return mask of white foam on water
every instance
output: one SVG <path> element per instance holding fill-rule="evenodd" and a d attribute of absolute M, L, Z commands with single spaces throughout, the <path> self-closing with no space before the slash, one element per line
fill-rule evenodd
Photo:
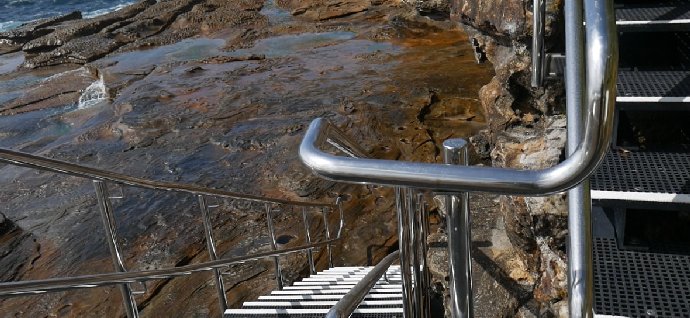
<path fill-rule="evenodd" d="M 124 3 L 116 5 L 112 7 L 105 8 L 87 12 L 82 12 L 82 17 L 85 19 L 92 18 L 109 13 L 115 11 L 119 10 L 125 7 L 135 3 L 137 1 L 129 1 Z M 27 21 L 8 21 L 0 22 L 0 32 L 8 31 L 13 29 L 23 24 L 28 23 L 39 20 L 40 19 L 35 19 Z M 54 12 L 54 16 L 62 14 L 58 12 Z"/>
<path fill-rule="evenodd" d="M 81 95 L 79 99 L 78 105 L 78 109 L 84 109 L 92 107 L 101 102 L 109 100 L 109 98 L 104 82 L 103 77 L 99 75 L 99 79 L 95 81 L 86 88 Z"/>
<path fill-rule="evenodd" d="M 22 22 L 16 21 L 8 21 L 4 22 L 0 22 L 0 32 L 7 31 L 12 29 L 22 24 Z"/>
<path fill-rule="evenodd" d="M 124 3 L 120 4 L 113 7 L 101 9 L 89 12 L 84 12 L 83 14 L 83 18 L 91 18 L 106 14 L 112 12 L 119 10 L 134 3 L 134 1 Z"/>

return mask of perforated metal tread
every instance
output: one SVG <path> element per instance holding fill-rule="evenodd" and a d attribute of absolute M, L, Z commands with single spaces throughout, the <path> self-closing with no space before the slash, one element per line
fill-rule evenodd
<path fill-rule="evenodd" d="M 324 309 L 250 309 L 228 309 L 224 314 L 224 318 L 246 317 L 265 318 L 287 318 L 291 317 L 308 318 L 323 318 L 326 314 L 328 310 Z M 349 317 L 354 318 L 402 318 L 402 308 L 383 308 L 379 309 L 358 309 Z"/>
<path fill-rule="evenodd" d="M 280 291 L 274 291 L 269 295 L 260 297 L 255 301 L 244 302 L 242 309 L 227 309 L 223 317 L 300 317 L 304 318 L 317 317 L 323 317 L 358 281 L 362 279 L 371 268 L 344 267 L 342 268 L 334 268 L 320 272 L 284 288 Z M 373 318 L 384 317 L 402 317 L 402 291 L 399 279 L 390 279 L 400 277 L 400 270 L 398 266 L 392 266 L 387 272 L 388 281 L 382 277 L 365 298 L 351 317 Z"/>
<path fill-rule="evenodd" d="M 630 3 L 616 3 L 616 14 L 617 24 L 621 25 L 630 24 L 670 23 L 674 22 L 679 23 L 690 23 L 690 3 L 683 0 L 663 0 L 659 1 L 634 2 Z"/>
<path fill-rule="evenodd" d="M 666 197 L 670 202 L 687 203 L 685 199 L 690 199 L 690 153 L 637 152 L 622 153 L 614 149 L 607 154 L 603 163 L 592 175 L 590 179 L 592 187 L 594 199 L 612 199 L 657 202 L 667 202 Z M 609 198 L 601 197 L 606 194 L 600 192 L 612 192 L 617 194 Z M 652 198 L 656 197 L 660 200 L 647 200 L 644 196 L 648 194 Z"/>
<path fill-rule="evenodd" d="M 618 73 L 617 96 L 617 102 L 690 102 L 690 71 L 644 71 L 622 70 Z"/>
<path fill-rule="evenodd" d="M 690 317 L 690 256 L 685 255 L 663 254 L 618 250 L 615 240 L 608 238 L 594 238 L 595 311 L 597 314 L 612 315 L 619 315 L 633 318 L 638 317 Z"/>

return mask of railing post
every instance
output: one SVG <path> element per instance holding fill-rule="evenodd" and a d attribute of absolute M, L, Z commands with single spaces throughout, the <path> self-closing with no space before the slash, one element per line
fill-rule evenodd
<path fill-rule="evenodd" d="M 427 252 L 428 246 L 427 239 L 429 230 L 428 215 L 423 194 L 419 193 L 417 196 L 417 205 L 416 210 L 417 222 L 416 220 L 418 235 L 419 249 L 418 264 L 421 276 L 420 279 L 421 292 L 422 298 L 420 308 L 422 317 L 430 317 L 430 296 L 429 298 L 431 276 L 427 264 Z"/>
<path fill-rule="evenodd" d="M 329 240 L 331 239 L 329 224 L 326 208 L 322 208 L 322 212 L 326 239 Z M 333 266 L 332 248 L 330 243 L 326 244 L 327 249 L 329 268 L 333 268 Z"/>
<path fill-rule="evenodd" d="M 202 195 L 198 195 L 198 200 L 203 220 L 206 243 L 210 258 L 213 261 L 218 260 L 217 254 L 213 237 L 211 220 L 208 209 L 205 197 Z M 221 312 L 222 314 L 228 307 L 223 278 L 220 269 L 213 268 L 214 280 L 219 300 Z"/>
<path fill-rule="evenodd" d="M 306 242 L 309 246 L 312 242 L 311 240 L 310 227 L 310 223 L 308 219 L 307 211 L 306 207 L 302 207 L 303 222 L 305 227 L 305 232 Z M 316 272 L 313 255 L 313 249 L 309 248 L 306 252 L 307 256 L 307 260 L 309 264 L 310 274 L 314 275 Z"/>
<path fill-rule="evenodd" d="M 116 229 L 114 220 L 112 204 L 111 204 L 107 186 L 103 181 L 93 180 L 97 199 L 106 236 L 106 241 L 108 244 L 114 267 L 117 272 L 126 272 L 121 254 L 119 250 Z M 120 284 L 120 289 L 122 294 L 124 309 L 128 318 L 138 318 L 139 316 L 135 299 L 134 299 L 132 290 L 128 283 Z"/>
<path fill-rule="evenodd" d="M 469 205 L 469 193 L 447 193 L 446 198 L 448 248 L 449 258 L 449 290 L 451 298 L 451 310 L 453 318 L 473 318 L 473 302 L 471 260 L 471 227 Z M 446 164 L 467 165 L 468 161 L 467 142 L 462 139 L 450 139 L 443 142 L 444 152 L 444 160 Z"/>
<path fill-rule="evenodd" d="M 268 227 L 271 240 L 271 246 L 274 251 L 277 250 L 277 243 L 276 239 L 274 226 L 273 222 L 271 205 L 266 202 L 265 207 Z M 279 256 L 274 256 L 275 274 L 276 279 L 279 291 L 283 289 L 283 284 L 281 268 L 280 263 Z"/>
<path fill-rule="evenodd" d="M 400 188 L 395 188 L 396 204 L 398 219 L 399 251 L 400 249 L 400 267 L 402 280 L 403 300 L 403 318 L 416 318 L 415 313 L 415 302 L 413 292 L 413 286 L 411 266 L 411 257 L 412 253 L 411 248 L 410 227 L 411 223 L 407 212 L 405 192 Z"/>
<path fill-rule="evenodd" d="M 589 318 L 594 316 L 593 309 L 594 286 L 592 252 L 593 248 L 591 222 L 592 206 L 590 192 L 590 183 L 587 181 L 568 191 L 568 242 L 567 246 L 568 264 L 569 310 L 570 318 Z M 583 0 L 567 0 L 564 5 L 565 25 L 566 66 L 565 73 L 567 121 L 567 153 L 569 157 L 577 150 L 579 140 L 583 139 L 584 119 L 581 114 L 586 84 L 585 77 L 586 73 L 585 42 L 583 20 Z M 605 6 L 605 2 L 599 4 Z"/>
<path fill-rule="evenodd" d="M 544 75 L 545 56 L 544 39 L 545 27 L 546 9 L 545 0 L 533 0 L 533 28 L 532 51 L 532 71 L 531 86 L 536 88 L 542 86 Z"/>

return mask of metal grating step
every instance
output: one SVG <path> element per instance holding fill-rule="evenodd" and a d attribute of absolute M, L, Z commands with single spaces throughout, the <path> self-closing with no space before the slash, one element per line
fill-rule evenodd
<path fill-rule="evenodd" d="M 323 288 L 317 289 L 286 289 L 287 287 L 280 291 L 274 291 L 270 294 L 275 295 L 284 295 L 307 294 L 315 294 L 313 295 L 322 294 L 340 294 L 345 295 L 353 286 L 344 286 L 346 287 L 331 289 L 332 288 L 324 289 Z M 371 294 L 380 293 L 398 293 L 402 292 L 402 288 L 380 288 L 376 287 L 370 291 Z"/>
<path fill-rule="evenodd" d="M 643 252 L 618 250 L 615 240 L 608 238 L 594 238 L 595 313 L 609 315 L 619 315 L 633 318 L 640 317 L 690 317 L 690 256 L 686 255 L 662 254 Z"/>
<path fill-rule="evenodd" d="M 600 200 L 620 200 L 650 202 L 679 203 L 690 203 L 690 153 L 638 152 L 632 152 L 622 153 L 615 150 L 608 153 L 600 167 L 594 172 L 590 178 L 592 189 L 592 198 Z"/>
<path fill-rule="evenodd" d="M 328 309 L 229 309 L 225 311 L 224 318 L 239 317 L 274 318 L 286 318 L 290 317 L 311 318 L 323 318 L 328 311 Z M 358 309 L 349 317 L 354 318 L 402 318 L 402 308 L 372 308 L 370 309 Z"/>
<path fill-rule="evenodd" d="M 617 96 L 616 101 L 620 103 L 690 103 L 690 71 L 678 70 L 671 71 L 627 70 L 619 70 L 617 86 Z M 559 77 L 564 76 L 565 70 L 565 56 L 558 54 L 551 54 L 547 56 L 547 74 L 552 77 Z M 651 104 L 650 108 L 657 109 L 659 104 Z"/>
<path fill-rule="evenodd" d="M 342 295 L 338 294 L 306 295 L 296 294 L 298 295 L 276 295 L 260 296 L 258 300 L 263 301 L 285 301 L 308 300 L 339 300 L 343 298 L 344 294 Z M 396 299 L 401 299 L 403 294 L 395 293 L 382 293 L 380 294 L 369 294 L 365 296 L 365 300 L 373 300 Z"/>
<path fill-rule="evenodd" d="M 618 75 L 617 94 L 617 102 L 635 103 L 666 102 L 671 103 L 690 102 L 690 71 L 647 71 L 621 70 Z"/>
<path fill-rule="evenodd" d="M 320 301 L 259 301 L 245 302 L 242 307 L 247 309 L 254 308 L 281 308 L 285 309 L 290 308 L 301 309 L 314 308 L 329 309 L 337 303 L 337 300 L 328 300 L 324 301 L 318 300 Z M 361 303 L 358 308 L 402 308 L 402 299 L 397 300 L 366 300 Z"/>
<path fill-rule="evenodd" d="M 631 2 L 616 4 L 616 13 L 617 25 L 621 26 L 636 25 L 646 26 L 653 25 L 663 25 L 686 24 L 690 23 L 690 3 L 683 0 L 659 0 L 657 1 Z"/>

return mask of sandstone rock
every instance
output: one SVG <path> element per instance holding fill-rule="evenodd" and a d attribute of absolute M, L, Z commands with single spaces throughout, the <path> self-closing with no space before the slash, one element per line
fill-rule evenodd
<path fill-rule="evenodd" d="M 32 39 L 52 32 L 56 24 L 67 21 L 82 19 L 81 12 L 75 11 L 70 13 L 50 18 L 42 19 L 37 21 L 24 24 L 15 29 L 4 32 L 0 32 L 0 39 L 5 39 L 10 40 L 16 43 L 24 43 Z"/>
<path fill-rule="evenodd" d="M 301 16 L 310 20 L 319 21 L 341 17 L 368 10 L 372 4 L 371 0 L 321 0 L 301 1 L 291 0 L 287 5 L 292 8 L 292 14 L 296 16 Z"/>
<path fill-rule="evenodd" d="M 66 25 L 49 34 L 32 40 L 25 44 L 22 49 L 28 53 L 34 53 L 48 51 L 62 45 L 75 38 L 86 36 L 99 32 L 106 27 L 113 24 L 127 19 L 133 17 L 142 11 L 151 4 L 154 0 L 145 0 L 123 9 L 90 19 L 73 22 Z"/>
<path fill-rule="evenodd" d="M 33 56 L 27 57 L 22 67 L 35 68 L 63 64 L 85 64 L 102 57 L 113 51 L 123 44 L 115 39 L 106 37 L 101 34 L 92 34 L 94 35 L 85 36 L 74 39 L 59 47 L 51 51 Z"/>

